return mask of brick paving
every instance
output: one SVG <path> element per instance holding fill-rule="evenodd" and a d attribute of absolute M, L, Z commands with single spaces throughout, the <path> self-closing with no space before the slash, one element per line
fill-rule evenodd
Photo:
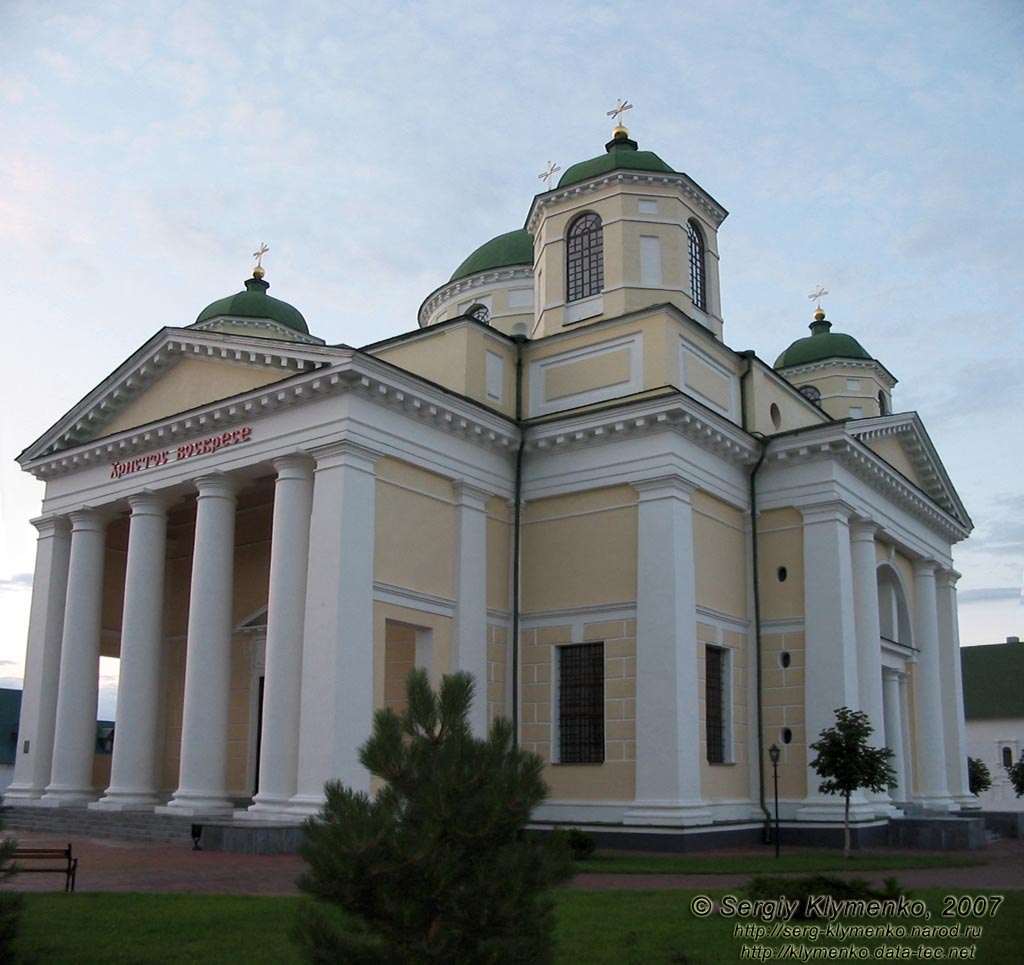
<path fill-rule="evenodd" d="M 59 834 L 37 831 L 18 831 L 13 835 L 26 847 L 65 846 L 70 840 L 79 863 L 76 891 L 123 892 L 288 895 L 300 894 L 295 882 L 305 867 L 297 855 L 272 855 L 260 856 L 193 850 L 186 845 Z M 856 873 L 878 884 L 894 874 L 907 889 L 930 887 L 947 889 L 954 892 L 969 888 L 995 892 L 1024 889 L 1024 840 L 1002 839 L 973 852 L 941 852 L 944 856 L 959 855 L 987 862 L 979 866 Z M 743 884 L 749 875 L 645 875 L 580 874 L 569 887 L 585 890 L 627 889 L 632 890 L 730 888 Z M 8 882 L 4 887 L 25 891 L 61 891 L 64 880 L 58 875 L 25 875 Z M 705 853 L 707 857 L 767 853 L 763 850 L 740 849 Z M 930 852 L 865 851 L 860 853 L 921 854 Z"/>

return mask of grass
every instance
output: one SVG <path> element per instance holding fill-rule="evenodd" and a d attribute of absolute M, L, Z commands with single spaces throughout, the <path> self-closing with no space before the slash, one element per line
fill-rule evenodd
<path fill-rule="evenodd" d="M 180 963 L 191 965 L 286 963 L 299 961 L 289 936 L 301 898 L 229 896 L 80 893 L 27 895 L 18 950 L 27 965 L 157 965 Z M 757 919 L 728 919 L 716 913 L 703 919 L 694 916 L 689 906 L 696 894 L 719 898 L 730 891 L 716 890 L 557 892 L 557 965 L 715 965 L 740 961 L 741 947 L 757 943 L 734 935 L 736 922 L 746 924 Z M 916 947 L 922 944 L 948 952 L 951 948 L 978 945 L 973 960 L 994 965 L 1020 962 L 1018 924 L 1024 914 L 1024 892 L 1011 892 L 994 917 L 961 921 L 983 927 L 980 939 L 857 940 L 851 943 L 874 950 L 878 945 Z M 934 916 L 928 924 L 958 922 L 941 918 L 943 890 L 919 888 L 912 896 L 925 899 Z M 820 938 L 804 947 L 819 948 L 852 944 Z M 779 946 L 782 942 L 767 940 L 759 944 Z"/>
<path fill-rule="evenodd" d="M 757 855 L 715 856 L 618 853 L 609 851 L 598 851 L 588 859 L 576 863 L 577 873 L 660 874 L 746 874 L 807 873 L 835 871 L 852 875 L 889 869 L 942 868 L 972 866 L 986 863 L 972 858 L 895 854 L 855 854 L 845 860 L 840 852 L 816 851 L 782 853 L 777 860 L 773 854 Z"/>

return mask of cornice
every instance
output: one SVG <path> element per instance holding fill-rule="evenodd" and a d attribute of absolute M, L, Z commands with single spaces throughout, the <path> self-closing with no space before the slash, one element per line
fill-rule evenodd
<path fill-rule="evenodd" d="M 281 336 L 282 340 L 293 341 L 299 344 L 324 345 L 325 340 L 301 332 L 269 319 L 262 319 L 227 315 L 223 315 L 187 326 L 188 330 L 217 332 L 224 323 L 244 328 L 269 331 Z"/>
<path fill-rule="evenodd" d="M 840 365 L 855 369 L 870 369 L 890 391 L 894 388 L 898 381 L 881 363 L 873 359 L 857 359 L 838 357 L 833 356 L 826 359 L 804 364 L 782 367 L 775 371 L 782 377 L 788 380 L 792 377 L 820 372 Z"/>
<path fill-rule="evenodd" d="M 814 439 L 802 434 L 770 440 L 766 457 L 766 463 L 778 465 L 833 459 L 859 479 L 892 503 L 939 532 L 952 543 L 966 538 L 970 531 L 969 521 L 965 524 L 955 514 L 924 494 L 884 461 L 841 429 L 828 434 L 818 433 Z"/>
<path fill-rule="evenodd" d="M 255 417 L 347 392 L 359 395 L 378 405 L 397 410 L 442 431 L 489 449 L 514 450 L 520 434 L 511 421 L 481 408 L 470 401 L 447 395 L 418 379 L 352 349 L 335 351 L 345 358 L 334 364 L 276 383 L 90 443 L 86 442 L 64 451 L 43 453 L 37 458 L 19 458 L 24 469 L 44 480 L 114 460 L 120 461 L 155 448 L 180 445 L 191 439 L 225 431 Z"/>
<path fill-rule="evenodd" d="M 453 298 L 487 286 L 519 280 L 526 280 L 533 284 L 533 271 L 532 266 L 528 268 L 522 267 L 515 267 L 494 269 L 481 272 L 447 283 L 434 291 L 422 304 L 418 313 L 418 322 L 421 328 L 426 327 L 430 316 L 441 306 Z"/>
<path fill-rule="evenodd" d="M 675 432 L 733 464 L 750 466 L 758 456 L 757 445 L 748 434 L 732 423 L 705 410 L 686 395 L 674 393 L 633 403 L 612 405 L 572 417 L 529 427 L 526 445 L 526 451 L 553 451 L 598 444 L 634 436 L 669 430 Z"/>
<path fill-rule="evenodd" d="M 663 185 L 681 189 L 684 196 L 707 217 L 716 230 L 729 213 L 687 175 L 681 173 L 616 170 L 594 178 L 536 196 L 532 204 L 526 223 L 526 230 L 536 236 L 542 209 L 580 198 L 613 185 Z"/>

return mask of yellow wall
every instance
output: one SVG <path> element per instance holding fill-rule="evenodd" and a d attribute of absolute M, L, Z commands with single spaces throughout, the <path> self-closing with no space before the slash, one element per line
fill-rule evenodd
<path fill-rule="evenodd" d="M 503 627 L 488 624 L 487 633 L 487 674 L 488 726 L 497 718 L 510 716 L 508 712 L 508 631 Z"/>
<path fill-rule="evenodd" d="M 634 620 L 590 623 L 584 626 L 584 642 L 603 641 L 605 662 L 605 761 L 601 764 L 549 764 L 545 770 L 545 779 L 551 788 L 552 800 L 631 800 L 635 799 L 636 655 L 636 626 Z M 522 675 L 520 689 L 522 745 L 548 761 L 552 760 L 552 740 L 557 730 L 553 720 L 555 701 L 553 674 L 557 645 L 571 643 L 571 628 L 565 625 L 523 631 L 522 636 Z"/>
<path fill-rule="evenodd" d="M 636 493 L 630 486 L 620 486 L 530 502 L 525 509 L 522 536 L 523 607 L 525 611 L 539 611 L 563 607 L 627 601 L 636 599 Z"/>
<path fill-rule="evenodd" d="M 747 616 L 747 588 L 746 539 L 743 513 L 705 493 L 697 491 L 692 496 L 695 557 L 697 563 L 695 580 L 697 604 L 742 618 Z"/>
<path fill-rule="evenodd" d="M 454 571 L 456 528 L 456 514 L 451 483 L 444 478 L 393 459 L 384 459 L 377 462 L 374 580 L 448 598 L 454 595 Z"/>
<path fill-rule="evenodd" d="M 780 509 L 760 513 L 758 521 L 759 545 L 759 577 L 761 593 L 761 620 L 801 618 L 804 611 L 803 588 L 804 584 L 803 561 L 803 523 L 801 514 L 796 509 Z M 779 567 L 785 567 L 787 572 L 785 582 L 779 579 Z"/>
<path fill-rule="evenodd" d="M 235 365 L 190 358 L 183 358 L 145 390 L 139 397 L 126 405 L 100 432 L 103 436 L 142 425 L 215 401 L 227 398 L 294 375 L 294 370 L 263 366 Z"/>
<path fill-rule="evenodd" d="M 506 611 L 511 608 L 510 589 L 510 579 L 512 544 L 512 510 L 507 500 L 495 497 L 486 503 L 487 519 L 486 527 L 487 553 L 487 608 Z"/>
<path fill-rule="evenodd" d="M 782 751 L 779 768 L 779 797 L 792 799 L 805 797 L 807 793 L 807 740 L 804 704 L 805 643 L 803 633 L 765 635 L 762 639 L 762 670 L 764 742 L 766 746 L 776 743 Z M 790 666 L 786 670 L 782 667 L 781 656 L 784 651 L 790 654 Z M 782 734 L 784 728 L 789 728 L 792 736 L 791 743 L 785 744 Z M 766 764 L 769 773 L 770 765 Z"/>
<path fill-rule="evenodd" d="M 413 639 L 417 630 L 430 632 L 431 665 L 428 669 L 432 686 L 437 687 L 442 675 L 450 673 L 456 669 L 452 664 L 452 622 L 450 618 L 408 607 L 376 602 L 374 606 L 373 677 L 373 705 L 376 710 L 387 705 L 386 681 L 398 672 L 394 668 L 389 672 L 388 667 L 389 641 L 401 643 Z M 392 647 L 392 657 L 395 661 L 402 655 Z M 396 687 L 391 687 L 392 698 L 396 693 Z M 478 693 L 477 699 L 486 699 Z"/>
<path fill-rule="evenodd" d="M 920 477 L 899 440 L 891 437 L 868 441 L 867 446 L 916 486 L 921 487 Z"/>

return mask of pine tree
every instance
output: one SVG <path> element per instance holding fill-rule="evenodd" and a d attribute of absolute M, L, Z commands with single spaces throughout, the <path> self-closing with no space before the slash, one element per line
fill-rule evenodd
<path fill-rule="evenodd" d="M 818 740 L 809 746 L 817 755 L 809 764 L 823 780 L 819 787 L 821 793 L 842 794 L 844 798 L 844 857 L 850 857 L 849 807 L 851 794 L 862 787 L 877 793 L 896 785 L 895 775 L 889 763 L 894 753 L 887 747 L 878 748 L 868 745 L 868 739 L 874 730 L 866 713 L 842 707 L 835 710 L 836 724 L 822 731 Z"/>
<path fill-rule="evenodd" d="M 541 758 L 516 747 L 510 722 L 496 720 L 487 739 L 473 738 L 466 718 L 473 695 L 473 678 L 462 673 L 444 677 L 435 695 L 423 670 L 414 670 L 407 679 L 408 707 L 400 716 L 388 708 L 375 713 L 372 735 L 359 751 L 362 764 L 385 783 L 374 798 L 331 781 L 325 786 L 326 802 L 319 815 L 305 823 L 306 843 L 301 852 L 310 869 L 299 881 L 301 889 L 323 901 L 306 909 L 299 928 L 299 939 L 309 961 L 364 963 L 479 963 L 540 965 L 551 960 L 553 915 L 548 890 L 572 874 L 565 841 L 555 836 L 539 842 L 523 833 L 533 810 L 547 795 Z M 328 915 L 321 902 L 337 905 L 342 914 Z"/>

